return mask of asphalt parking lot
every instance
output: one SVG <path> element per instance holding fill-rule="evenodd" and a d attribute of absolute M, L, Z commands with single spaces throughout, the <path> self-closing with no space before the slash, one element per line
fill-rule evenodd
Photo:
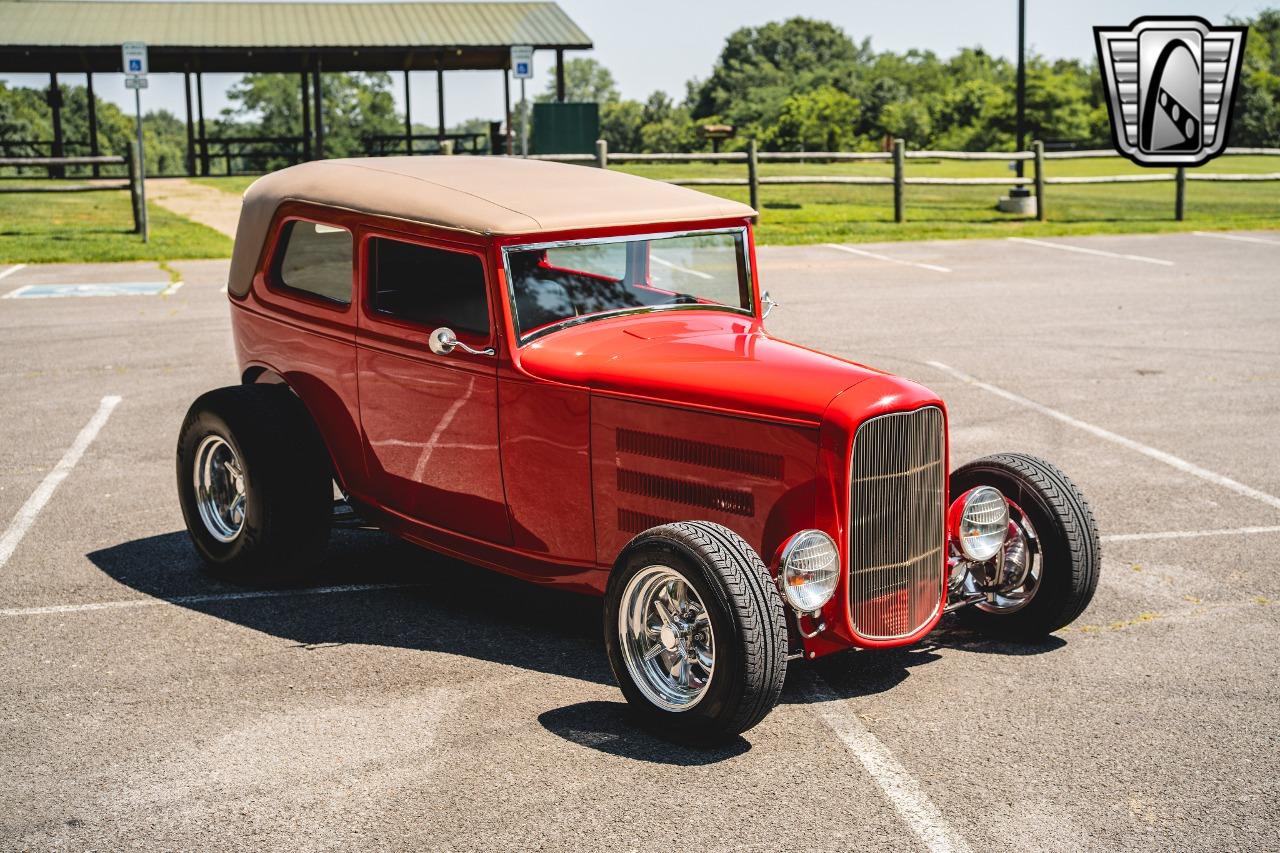
<path fill-rule="evenodd" d="M 791 669 L 782 703 L 765 722 L 728 748 L 706 752 L 670 745 L 630 726 L 603 654 L 596 601 L 530 587 L 365 533 L 340 534 L 313 588 L 260 594 L 206 579 L 184 533 L 173 480 L 173 445 L 186 405 L 203 390 L 235 382 L 221 261 L 174 262 L 182 287 L 153 264 L 0 269 L 0 296 L 44 284 L 157 283 L 157 295 L 0 299 L 0 569 L 0 846 L 10 849 L 629 849 L 1280 850 L 1280 571 L 1280 231 L 1225 235 L 1173 235 L 761 248 L 762 282 L 781 305 L 767 323 L 776 334 L 921 380 L 949 401 L 953 465 L 990 452 L 1021 449 L 1056 461 L 1086 490 L 1103 533 L 1104 569 L 1095 601 L 1078 622 L 1038 647 L 1002 645 L 945 626 L 914 649 L 844 654 Z"/>

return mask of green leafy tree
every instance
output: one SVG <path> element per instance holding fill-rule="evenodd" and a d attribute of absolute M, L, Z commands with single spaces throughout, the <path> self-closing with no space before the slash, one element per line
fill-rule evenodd
<path fill-rule="evenodd" d="M 690 96 L 692 115 L 697 119 L 720 116 L 741 128 L 761 129 L 775 121 L 788 97 L 794 92 L 834 82 L 841 68 L 866 59 L 869 46 L 859 47 L 839 28 L 827 22 L 798 17 L 784 21 L 739 29 L 729 36 L 710 75 Z"/>
<path fill-rule="evenodd" d="M 611 151 L 620 152 L 632 152 L 642 150 L 641 130 L 644 125 L 644 106 L 635 100 L 617 100 L 603 103 L 600 108 L 601 138 L 605 139 Z"/>
<path fill-rule="evenodd" d="M 1007 88 L 989 80 L 969 79 L 933 99 L 931 125 L 943 129 L 927 142 L 932 147 L 945 150 L 996 150 L 1012 147 L 1015 118 L 1014 96 Z"/>
<path fill-rule="evenodd" d="M 47 101 L 48 89 L 10 88 L 0 83 L 0 144 L 0 151 L 8 149 L 15 154 L 29 154 L 33 151 L 14 148 L 20 142 L 49 142 L 53 139 L 52 116 Z M 185 174 L 186 144 L 185 125 L 171 114 L 162 110 L 146 113 L 143 118 L 144 142 L 148 174 Z M 84 155 L 91 151 L 88 124 L 88 93 L 86 87 L 61 85 L 64 150 L 67 155 Z M 95 98 L 99 151 L 105 155 L 126 155 L 135 136 L 135 119 L 110 102 Z M 123 174 L 125 167 L 104 167 L 105 174 Z M 67 174 L 88 174 L 89 167 L 71 167 Z M 40 153 L 46 153 L 48 146 L 38 149 Z M 43 169 L 31 170 L 43 174 Z"/>
<path fill-rule="evenodd" d="M 919 98 L 910 98 L 888 104 L 882 109 L 880 121 L 885 134 L 897 138 L 902 138 L 909 147 L 920 148 L 928 146 L 933 138 L 933 126 L 931 114 L 927 106 Z"/>
<path fill-rule="evenodd" d="M 784 101 L 777 123 L 761 139 L 766 148 L 774 150 L 809 151 L 832 151 L 853 147 L 856 141 L 856 132 L 860 111 L 859 100 L 831 86 L 824 86 L 812 91 L 793 94 Z"/>
<path fill-rule="evenodd" d="M 1229 142 L 1235 145 L 1272 147 L 1280 145 L 1280 8 L 1261 11 L 1253 21 L 1232 21 L 1249 25 L 1236 108 Z"/>
<path fill-rule="evenodd" d="M 603 104 L 619 100 L 620 95 L 611 72 L 594 58 L 574 58 L 566 61 L 564 73 L 565 83 L 565 98 L 566 102 L 584 103 L 593 102 Z M 534 99 L 540 102 L 551 102 L 556 100 L 556 83 L 553 79 L 548 82 L 546 90 Z"/>
<path fill-rule="evenodd" d="M 323 75 L 323 105 L 324 152 L 326 157 L 358 156 L 370 150 L 370 137 L 403 133 L 403 118 L 395 111 L 391 75 L 380 73 L 327 73 Z M 301 92 L 296 75 L 259 73 L 246 76 L 228 91 L 228 98 L 236 105 L 227 112 L 217 129 L 221 135 L 297 136 L 303 134 Z M 268 168 L 277 168 L 287 162 L 282 158 L 267 164 Z"/>

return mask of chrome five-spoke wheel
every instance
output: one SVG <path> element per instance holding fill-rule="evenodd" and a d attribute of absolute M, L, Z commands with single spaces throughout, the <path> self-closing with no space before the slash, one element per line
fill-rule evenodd
<path fill-rule="evenodd" d="M 684 577 L 668 566 L 652 565 L 638 571 L 624 589 L 618 614 L 619 645 L 627 668 L 635 684 L 652 703 L 669 711 L 685 711 L 695 706 L 705 695 L 713 677 L 715 664 L 715 638 L 710 618 L 702 599 Z"/>
<path fill-rule="evenodd" d="M 231 542 L 242 532 L 245 521 L 247 496 L 242 464 L 234 449 L 220 435 L 209 435 L 201 441 L 195 454 L 193 469 L 196 503 L 200 517 L 210 535 L 223 544 Z"/>

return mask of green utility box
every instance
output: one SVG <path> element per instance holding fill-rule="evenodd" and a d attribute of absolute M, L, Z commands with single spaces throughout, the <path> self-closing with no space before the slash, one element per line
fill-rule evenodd
<path fill-rule="evenodd" d="M 531 153 L 542 154 L 588 154 L 595 152 L 595 143 L 600 134 L 599 105 L 595 103 L 549 103 L 534 103 L 533 110 Z"/>

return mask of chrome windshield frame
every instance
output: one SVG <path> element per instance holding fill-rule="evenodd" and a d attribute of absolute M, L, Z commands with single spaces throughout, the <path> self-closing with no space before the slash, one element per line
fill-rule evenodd
<path fill-rule="evenodd" d="M 628 315 L 685 310 L 721 311 L 751 317 L 756 317 L 756 295 L 746 225 L 729 227 L 658 232 L 517 244 L 502 246 L 502 261 L 507 294 L 507 301 L 517 338 L 517 347 L 522 347 L 541 337 L 566 328 L 602 319 Z M 681 304 L 629 307 L 569 318 L 526 333 L 520 331 L 513 281 L 510 268 L 510 253 L 515 252 L 623 242 L 651 241 L 664 239 L 719 234 L 728 234 L 740 237 L 740 256 L 745 277 L 749 304 L 746 308 L 717 304 Z"/>

